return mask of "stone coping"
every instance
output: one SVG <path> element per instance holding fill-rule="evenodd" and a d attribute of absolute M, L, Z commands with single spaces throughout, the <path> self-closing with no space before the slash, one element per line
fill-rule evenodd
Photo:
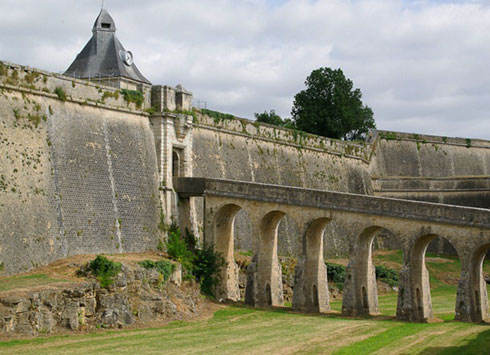
<path fill-rule="evenodd" d="M 336 210 L 357 213 L 439 223 L 462 226 L 466 226 L 490 229 L 490 210 L 486 209 L 466 207 L 433 203 L 347 193 L 307 189 L 295 187 L 219 179 L 197 178 L 177 178 L 174 182 L 174 189 L 183 197 L 204 196 L 216 196 L 308 207 L 331 210 Z"/>
<path fill-rule="evenodd" d="M 398 140 L 418 142 L 421 144 L 429 144 L 446 145 L 461 146 L 465 147 L 490 149 L 490 141 L 488 140 L 477 138 L 471 138 L 451 137 L 422 134 L 402 132 L 382 130 L 376 130 L 374 133 L 376 140 Z"/>

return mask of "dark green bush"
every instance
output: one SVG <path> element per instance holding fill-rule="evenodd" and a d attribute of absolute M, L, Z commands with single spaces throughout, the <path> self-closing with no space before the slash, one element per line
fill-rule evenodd
<path fill-rule="evenodd" d="M 155 269 L 163 276 L 164 280 L 164 282 L 168 280 L 171 275 L 175 270 L 175 265 L 172 263 L 168 261 L 164 260 L 155 261 L 149 260 L 145 260 L 143 261 L 138 263 L 139 265 L 148 270 L 151 269 Z"/>
<path fill-rule="evenodd" d="M 121 263 L 111 261 L 104 256 L 98 255 L 94 260 L 90 262 L 89 267 L 90 271 L 97 277 L 100 283 L 101 287 L 105 288 L 109 286 L 113 283 L 113 278 L 120 272 L 121 268 Z"/>
<path fill-rule="evenodd" d="M 343 285 L 345 281 L 345 268 L 344 266 L 328 263 L 326 263 L 327 267 L 327 273 L 328 281 L 335 283 L 337 287 L 341 290 L 343 289 Z M 376 266 L 376 279 L 381 281 L 387 284 L 391 287 L 398 286 L 398 272 L 390 268 L 383 266 Z"/>
<path fill-rule="evenodd" d="M 339 289 L 339 290 L 343 290 L 343 285 L 345 281 L 345 267 L 341 265 L 326 263 L 327 267 L 327 275 L 328 281 L 334 282 Z"/>
<path fill-rule="evenodd" d="M 218 285 L 220 279 L 219 270 L 227 264 L 221 254 L 215 252 L 213 245 L 207 245 L 202 249 L 195 249 L 195 259 L 194 259 L 192 272 L 196 279 L 200 283 L 201 291 L 202 293 L 212 296 L 214 287 Z"/>
<path fill-rule="evenodd" d="M 173 223 L 169 228 L 167 247 L 167 252 L 171 258 L 182 263 L 185 272 L 195 277 L 200 284 L 202 293 L 212 296 L 213 289 L 219 282 L 220 269 L 226 264 L 225 260 L 219 253 L 215 252 L 213 245 L 208 245 L 201 249 L 196 248 L 196 237 L 186 229 L 186 237 L 182 239 L 180 229 Z"/>
<path fill-rule="evenodd" d="M 190 250 L 194 255 L 197 247 L 197 240 L 194 235 L 193 233 L 192 233 L 186 228 L 184 239 L 188 249 L 189 250 Z"/>
<path fill-rule="evenodd" d="M 390 268 L 383 266 L 376 266 L 376 278 L 381 281 L 387 284 L 391 287 L 397 286 L 398 284 L 398 272 Z"/>

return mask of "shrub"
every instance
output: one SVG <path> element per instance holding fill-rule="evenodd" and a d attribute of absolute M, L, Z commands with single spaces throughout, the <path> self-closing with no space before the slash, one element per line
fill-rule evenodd
<path fill-rule="evenodd" d="M 187 245 L 185 241 L 181 238 L 181 234 L 179 228 L 173 223 L 169 228 L 168 236 L 168 240 L 166 246 L 168 255 L 173 259 L 182 263 L 183 267 L 188 271 L 192 272 L 192 265 L 194 257 L 193 253 L 189 250 Z"/>
<path fill-rule="evenodd" d="M 328 263 L 326 263 L 327 267 L 327 274 L 328 280 L 335 283 L 337 287 L 341 290 L 343 289 L 343 285 L 345 281 L 345 268 L 344 266 Z M 387 284 L 391 287 L 398 286 L 398 275 L 397 271 L 387 267 L 383 266 L 376 266 L 376 279 L 381 281 Z"/>
<path fill-rule="evenodd" d="M 144 97 L 143 93 L 137 90 L 133 90 L 123 89 L 122 88 L 121 93 L 123 95 L 124 99 L 127 103 L 135 103 L 135 104 L 137 108 L 141 108 L 142 105 L 144 101 Z"/>
<path fill-rule="evenodd" d="M 116 100 L 120 99 L 119 98 L 119 92 L 116 91 L 116 92 L 105 91 L 102 96 L 102 100 L 104 103 L 106 99 L 109 98 L 114 98 Z"/>
<path fill-rule="evenodd" d="M 33 84 L 40 75 L 40 74 L 36 72 L 31 72 L 33 73 L 27 74 L 24 76 L 24 80 L 29 84 Z"/>
<path fill-rule="evenodd" d="M 220 269 L 226 265 L 225 259 L 218 253 L 214 251 L 214 245 L 207 245 L 202 249 L 195 249 L 195 256 L 192 273 L 200 284 L 201 290 L 204 294 L 211 296 L 213 295 L 213 289 L 217 286 L 220 281 Z"/>
<path fill-rule="evenodd" d="M 327 267 L 327 274 L 328 280 L 335 283 L 337 287 L 341 290 L 343 289 L 343 285 L 345 281 L 345 267 L 341 265 L 326 263 Z"/>
<path fill-rule="evenodd" d="M 100 283 L 101 287 L 106 288 L 110 286 L 113 282 L 113 278 L 120 272 L 121 268 L 121 263 L 114 262 L 99 254 L 94 260 L 89 263 L 89 268 L 92 273 L 96 276 Z"/>
<path fill-rule="evenodd" d="M 195 253 L 197 246 L 197 240 L 194 235 L 193 233 L 192 233 L 186 228 L 184 239 L 185 242 L 187 246 L 188 250 L 195 254 Z"/>
<path fill-rule="evenodd" d="M 149 114 L 152 115 L 158 112 L 158 109 L 154 106 L 151 107 L 146 109 L 143 111 Z"/>
<path fill-rule="evenodd" d="M 168 261 L 164 260 L 155 261 L 149 260 L 145 260 L 143 261 L 138 263 L 139 265 L 148 270 L 151 269 L 156 269 L 163 277 L 163 283 L 168 280 L 171 275 L 175 270 L 175 265 Z"/>
<path fill-rule="evenodd" d="M 397 286 L 398 284 L 398 272 L 390 268 L 383 266 L 376 266 L 376 278 L 381 281 L 387 284 L 391 287 Z"/>
<path fill-rule="evenodd" d="M 214 251 L 213 245 L 207 245 L 202 249 L 196 248 L 196 237 L 186 229 L 186 237 L 182 239 L 180 229 L 173 223 L 169 228 L 167 247 L 167 252 L 171 258 L 180 262 L 187 273 L 193 275 L 200 284 L 201 292 L 212 297 L 214 287 L 220 282 L 220 270 L 226 263 L 222 255 Z"/>
<path fill-rule="evenodd" d="M 67 96 L 64 90 L 60 87 L 56 87 L 54 91 L 54 92 L 62 102 L 66 101 L 67 97 Z"/>

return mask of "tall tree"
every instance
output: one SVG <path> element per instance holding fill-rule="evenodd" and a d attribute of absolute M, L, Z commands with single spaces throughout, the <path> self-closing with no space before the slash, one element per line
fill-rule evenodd
<path fill-rule="evenodd" d="M 262 113 L 255 113 L 255 115 L 256 121 L 270 124 L 274 125 L 288 128 L 293 129 L 295 129 L 295 126 L 291 119 L 287 118 L 283 120 L 280 116 L 275 113 L 275 110 L 270 110 L 270 112 L 265 111 Z"/>
<path fill-rule="evenodd" d="M 353 89 L 353 82 L 345 77 L 341 69 L 334 69 L 323 67 L 312 71 L 305 81 L 306 89 L 298 93 L 295 97 L 292 112 L 292 117 L 297 129 L 315 134 L 333 138 L 351 140 L 358 139 L 365 135 L 369 130 L 376 127 L 372 110 L 361 101 L 362 95 L 360 89 Z"/>
<path fill-rule="evenodd" d="M 278 126 L 282 126 L 283 122 L 282 118 L 274 112 L 276 111 L 274 110 L 270 110 L 270 112 L 265 111 L 262 113 L 255 113 L 255 115 L 256 121 L 270 124 Z"/>

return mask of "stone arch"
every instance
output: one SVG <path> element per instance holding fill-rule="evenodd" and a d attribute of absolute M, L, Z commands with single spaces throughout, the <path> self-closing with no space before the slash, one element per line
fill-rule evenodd
<path fill-rule="evenodd" d="M 224 258 L 226 262 L 226 267 L 223 268 L 221 274 L 221 282 L 216 291 L 216 297 L 236 301 L 240 300 L 240 295 L 238 281 L 238 267 L 234 259 L 234 223 L 236 215 L 241 209 L 241 207 L 235 204 L 230 203 L 219 208 L 215 215 L 213 222 L 213 242 L 215 251 L 221 254 Z"/>
<path fill-rule="evenodd" d="M 303 254 L 298 261 L 295 279 L 293 303 L 293 308 L 297 310 L 301 310 L 313 312 L 326 312 L 330 310 L 326 267 L 323 255 L 323 236 L 327 225 L 331 220 L 328 218 L 318 218 L 308 225 L 304 235 L 303 244 Z"/>
<path fill-rule="evenodd" d="M 405 319 L 412 321 L 424 322 L 433 318 L 432 304 L 430 287 L 429 274 L 425 261 L 427 251 L 432 241 L 444 239 L 446 242 L 451 243 L 448 239 L 436 234 L 427 234 L 419 237 L 415 242 L 410 250 L 408 263 L 410 275 L 409 278 L 409 285 L 405 285 L 407 294 L 404 296 L 409 298 L 411 305 L 408 313 L 399 309 L 397 314 L 398 318 Z"/>
<path fill-rule="evenodd" d="M 490 319 L 488 295 L 487 290 L 486 282 L 483 276 L 483 263 L 490 248 L 490 244 L 486 244 L 481 246 L 474 251 L 471 259 L 470 292 L 470 308 L 471 320 L 474 322 L 488 321 Z"/>
<path fill-rule="evenodd" d="M 380 232 L 385 230 L 394 235 L 389 229 L 378 225 L 365 228 L 356 239 L 354 249 L 354 255 L 351 256 L 351 260 L 347 268 L 347 277 L 344 289 L 344 295 L 342 312 L 347 315 L 374 315 L 379 313 L 378 302 L 378 294 L 376 278 L 376 270 L 372 260 L 373 241 Z M 345 297 L 346 293 L 352 293 L 351 297 Z"/>
<path fill-rule="evenodd" d="M 258 227 L 259 236 L 258 240 L 257 257 L 257 270 L 255 291 L 256 289 L 255 304 L 261 307 L 276 306 L 283 306 L 283 292 L 281 267 L 279 263 L 277 249 L 278 227 L 281 220 L 285 215 L 283 211 L 275 210 L 265 214 L 260 221 Z"/>

